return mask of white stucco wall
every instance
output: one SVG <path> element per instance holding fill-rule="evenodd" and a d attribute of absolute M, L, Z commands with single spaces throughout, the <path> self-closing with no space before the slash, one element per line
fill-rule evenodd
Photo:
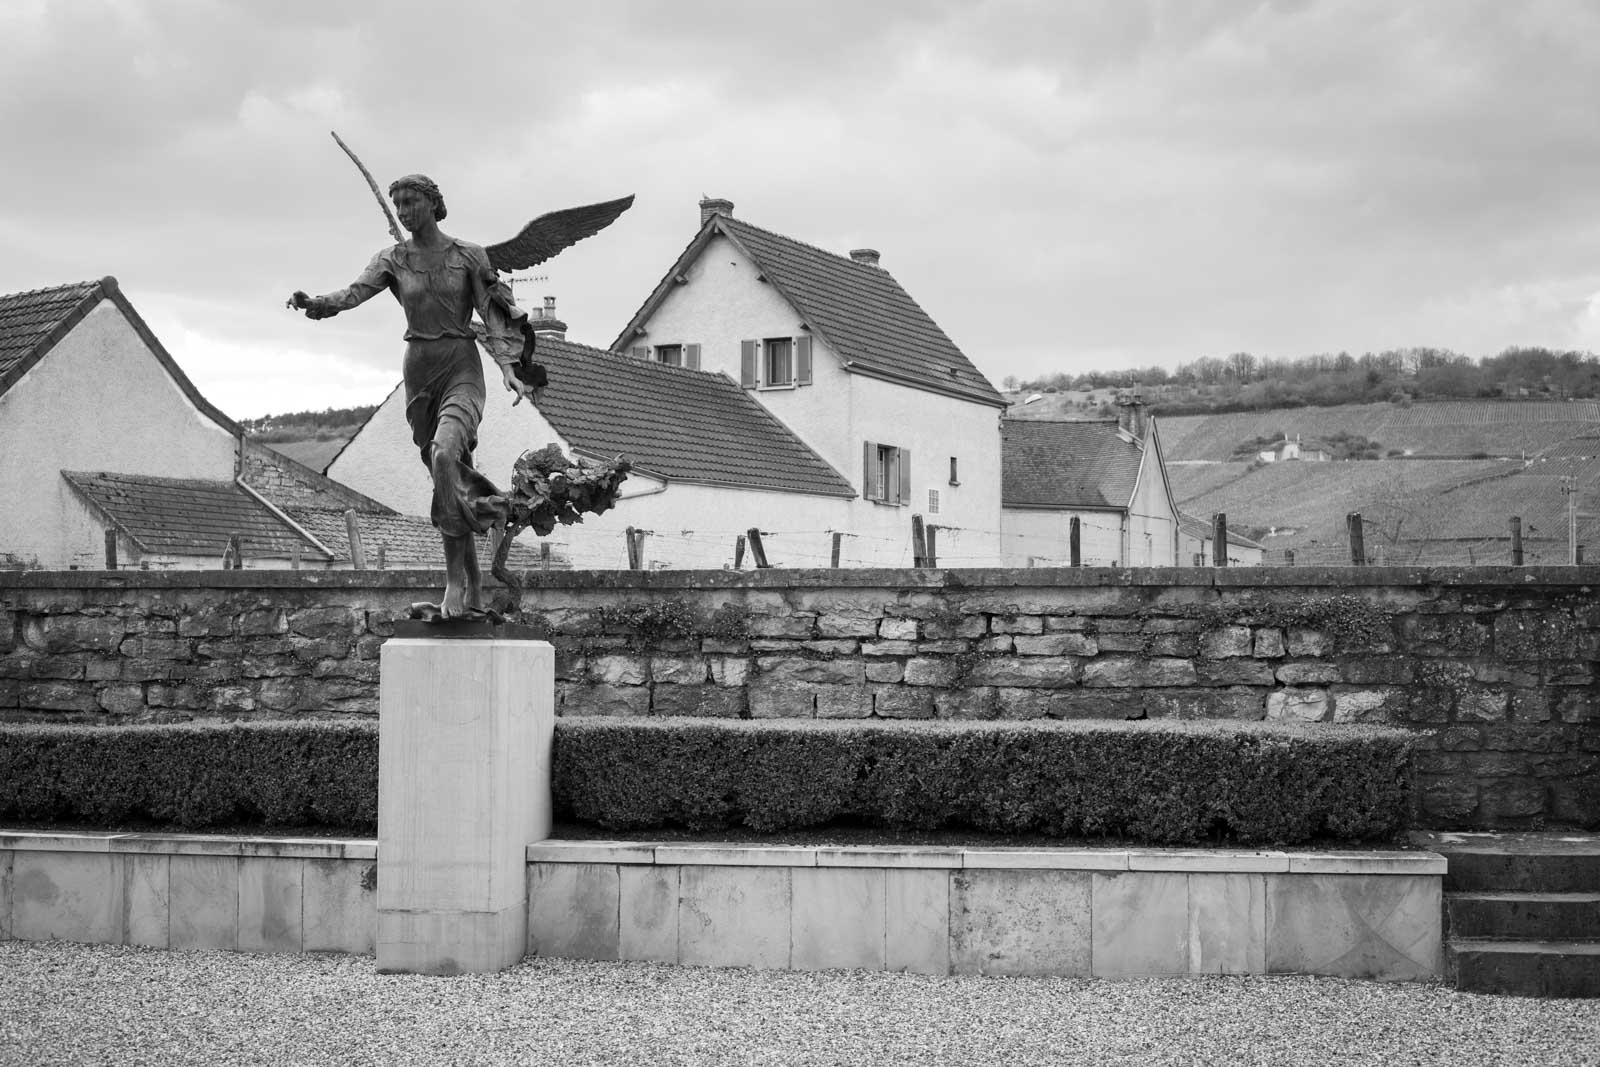
<path fill-rule="evenodd" d="M 1001 551 L 1001 565 L 1011 567 L 1070 565 L 1070 524 L 1073 517 L 1080 519 L 1080 561 L 1082 566 L 1119 566 L 1124 564 L 1124 520 L 1120 511 L 1081 509 L 1004 508 L 1003 513 L 1004 532 Z"/>
<path fill-rule="evenodd" d="M 1147 442 L 1129 511 L 1126 557 L 1128 566 L 1175 566 L 1179 563 L 1177 550 L 1178 520 L 1157 449 Z"/>
<path fill-rule="evenodd" d="M 106 471 L 178 478 L 232 479 L 235 469 L 235 438 L 188 400 L 113 301 L 103 300 L 0 399 L 0 559 L 52 568 L 102 565 L 104 556 L 103 530 L 59 472 L 65 470 Z"/>
<path fill-rule="evenodd" d="M 848 509 L 847 527 L 860 565 L 911 565 L 911 516 L 920 513 L 927 523 L 938 525 L 938 563 L 953 566 L 997 565 L 1001 554 L 999 409 L 849 373 L 820 337 L 813 337 L 813 385 L 754 390 L 755 397 L 861 492 L 865 441 L 894 446 L 910 452 L 910 492 L 903 507 L 857 499 Z M 801 335 L 801 315 L 771 285 L 757 281 L 758 267 L 729 240 L 717 235 L 684 274 L 688 283 L 674 287 L 645 324 L 646 333 L 626 345 L 701 344 L 701 368 L 740 380 L 741 341 Z M 957 457 L 959 485 L 949 485 L 949 460 Z M 930 513 L 928 489 L 939 491 L 940 512 Z M 815 518 L 807 525 L 820 530 L 829 524 Z"/>
<path fill-rule="evenodd" d="M 625 530 L 629 527 L 645 530 L 643 561 L 644 568 L 725 568 L 733 565 L 737 538 L 751 527 L 759 528 L 769 563 L 785 568 L 830 566 L 831 531 L 844 528 L 848 505 L 842 500 L 672 482 L 663 492 L 648 493 L 661 484 L 631 477 L 625 488 L 629 494 L 611 511 L 570 527 L 558 527 L 548 540 L 578 568 L 621 568 L 627 565 Z M 841 544 L 841 566 L 861 566 L 866 562 L 857 539 L 845 537 Z M 742 567 L 753 570 L 753 557 L 747 547 Z"/>

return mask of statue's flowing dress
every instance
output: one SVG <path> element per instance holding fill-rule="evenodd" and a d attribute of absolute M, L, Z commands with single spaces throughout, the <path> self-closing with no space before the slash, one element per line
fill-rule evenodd
<path fill-rule="evenodd" d="M 326 315 L 350 309 L 384 290 L 392 291 L 406 314 L 404 377 L 407 420 L 423 461 L 435 474 L 431 521 L 446 537 L 480 533 L 504 518 L 505 502 L 492 483 L 471 466 L 485 400 L 485 384 L 471 317 L 475 310 L 484 325 L 483 343 L 498 365 L 515 365 L 533 334 L 525 312 L 516 306 L 507 287 L 499 279 L 482 247 L 449 237 L 439 249 L 420 249 L 405 241 L 377 253 L 357 280 L 345 289 L 316 298 Z M 434 451 L 441 452 L 454 462 L 432 464 Z"/>

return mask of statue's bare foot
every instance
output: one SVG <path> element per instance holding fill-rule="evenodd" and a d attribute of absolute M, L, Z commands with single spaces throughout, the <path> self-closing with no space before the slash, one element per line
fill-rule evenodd
<path fill-rule="evenodd" d="M 447 583 L 443 599 L 439 606 L 441 616 L 445 619 L 459 618 L 470 613 L 466 601 L 465 592 L 462 587 L 451 583 Z"/>

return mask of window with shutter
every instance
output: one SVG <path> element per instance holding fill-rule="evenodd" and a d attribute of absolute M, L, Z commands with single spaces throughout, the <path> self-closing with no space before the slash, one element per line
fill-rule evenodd
<path fill-rule="evenodd" d="M 812 384 L 812 343 L 813 339 L 809 336 L 800 336 L 795 339 L 795 381 L 797 385 L 803 386 Z"/>
<path fill-rule="evenodd" d="M 649 346 L 633 346 L 632 353 L 635 358 L 642 360 L 648 360 L 650 357 L 650 350 Z"/>
<path fill-rule="evenodd" d="M 758 342 L 754 340 L 743 340 L 741 344 L 741 387 L 749 389 L 757 388 L 757 356 Z"/>
<path fill-rule="evenodd" d="M 684 347 L 684 364 L 688 369 L 700 370 L 701 344 L 689 344 Z"/>
<path fill-rule="evenodd" d="M 663 364 L 674 366 L 683 366 L 683 346 L 680 344 L 656 345 L 656 355 L 657 361 Z"/>
<path fill-rule="evenodd" d="M 762 384 L 767 387 L 793 386 L 794 382 L 793 338 L 770 338 L 763 342 L 765 357 Z"/>
<path fill-rule="evenodd" d="M 898 447 L 867 441 L 864 447 L 864 498 L 887 504 L 906 504 L 910 498 L 909 451 Z"/>
<path fill-rule="evenodd" d="M 875 442 L 864 442 L 863 497 L 869 500 L 882 500 L 882 478 L 879 454 L 879 446 Z"/>

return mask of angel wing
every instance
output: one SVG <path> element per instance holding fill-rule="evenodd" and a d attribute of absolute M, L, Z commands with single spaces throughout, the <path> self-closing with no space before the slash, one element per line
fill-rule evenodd
<path fill-rule="evenodd" d="M 486 247 L 488 258 L 496 271 L 509 271 L 527 268 L 549 260 L 565 249 L 607 227 L 633 204 L 634 195 L 611 201 L 547 213 L 527 224 L 518 235 L 508 240 Z"/>

